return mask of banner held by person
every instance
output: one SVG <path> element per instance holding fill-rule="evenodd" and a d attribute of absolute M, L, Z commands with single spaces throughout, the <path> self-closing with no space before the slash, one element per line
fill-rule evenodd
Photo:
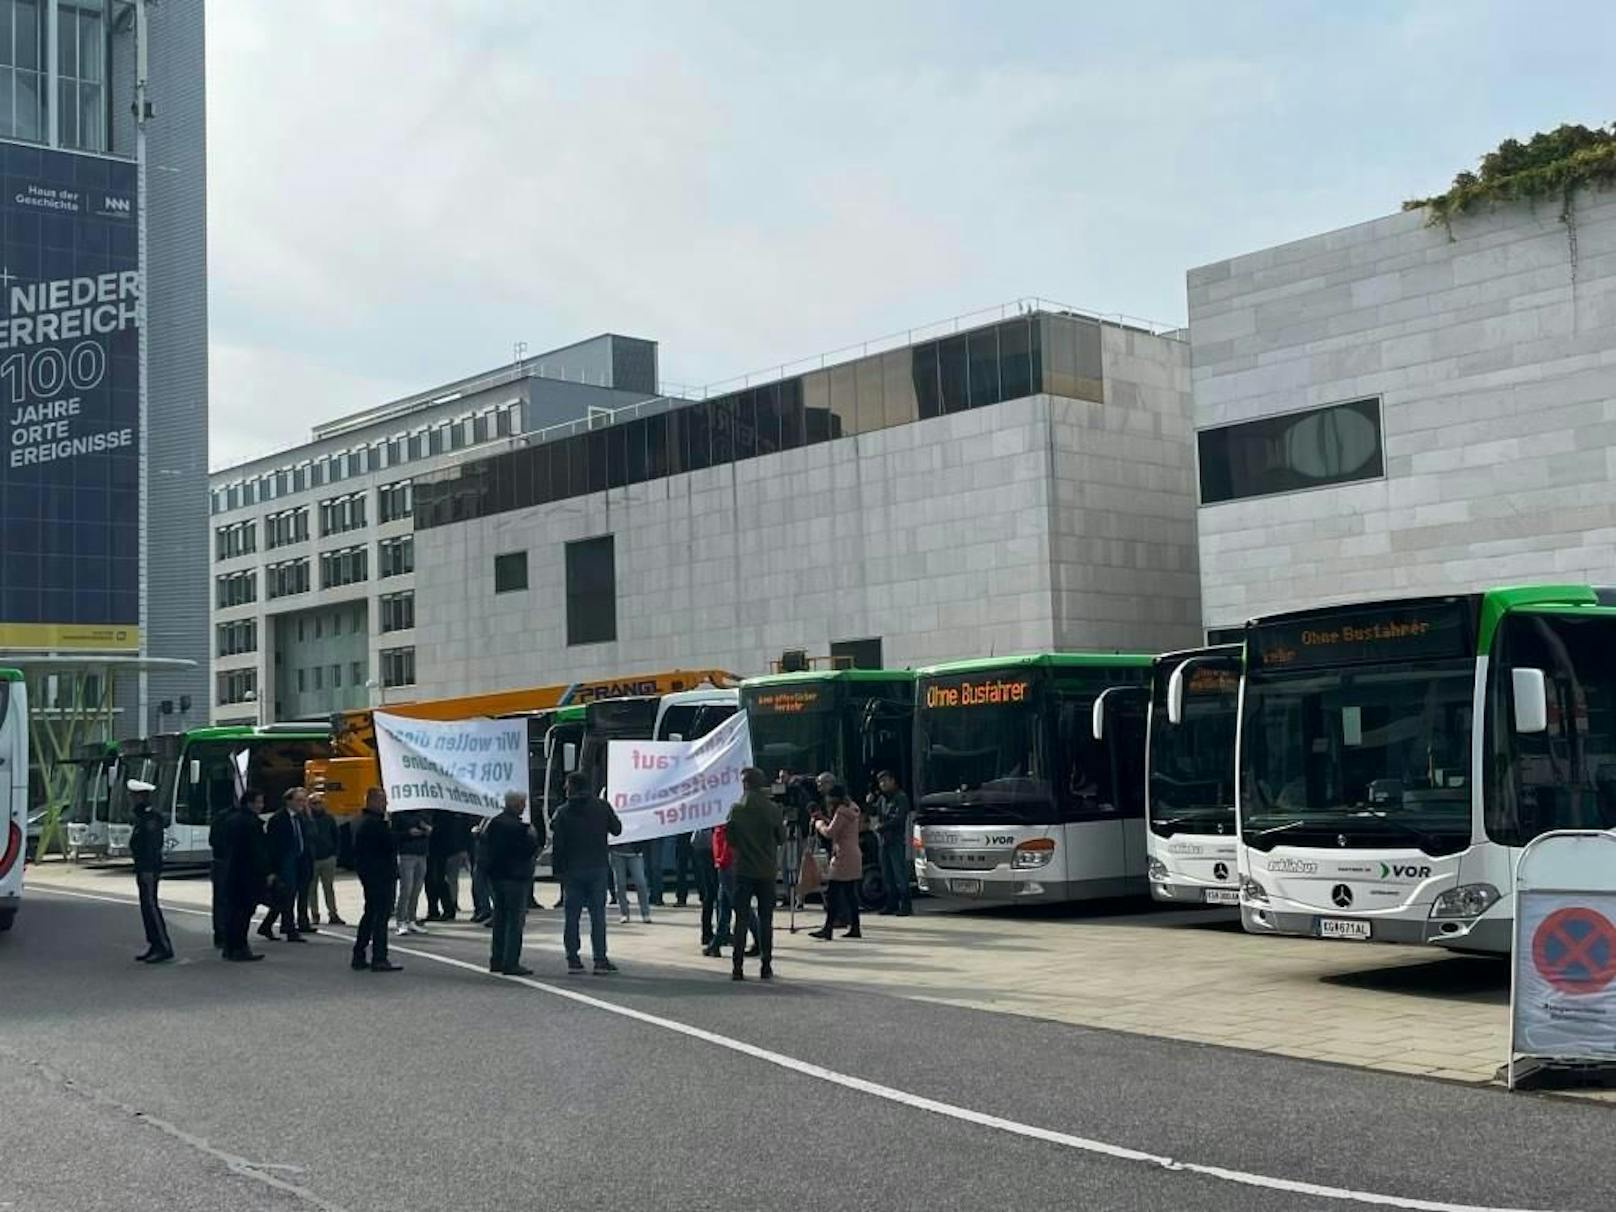
<path fill-rule="evenodd" d="M 752 763 L 750 736 L 745 713 L 737 713 L 704 737 L 691 741 L 612 740 L 608 745 L 607 797 L 625 827 L 617 842 L 639 841 L 690 832 L 724 823 L 731 805 L 741 797 L 741 770 Z"/>
<path fill-rule="evenodd" d="M 429 721 L 377 712 L 372 713 L 384 786 L 390 812 L 443 809 L 492 818 L 502 811 L 506 793 L 513 790 L 528 795 L 529 781 L 526 720 L 481 718 L 453 721 Z"/>

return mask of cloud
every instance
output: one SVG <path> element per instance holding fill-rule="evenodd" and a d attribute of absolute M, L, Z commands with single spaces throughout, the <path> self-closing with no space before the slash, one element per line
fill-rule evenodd
<path fill-rule="evenodd" d="M 1455 103 L 1528 52 L 1529 22 L 1506 40 L 1474 28 L 1465 6 L 1147 5 L 1105 11 L 1033 2 L 1003 11 L 942 4 L 783 6 L 623 4 L 599 7 L 417 0 L 350 6 L 303 0 L 237 0 L 208 10 L 214 464 L 302 440 L 313 422 L 501 363 L 519 339 L 536 351 L 610 329 L 658 339 L 669 380 L 707 383 L 1024 295 L 1043 294 L 1095 310 L 1181 320 L 1185 267 L 1379 214 L 1475 157 L 1492 112 Z M 1564 81 L 1538 108 L 1570 109 L 1598 92 L 1597 71 L 1577 91 Z"/>

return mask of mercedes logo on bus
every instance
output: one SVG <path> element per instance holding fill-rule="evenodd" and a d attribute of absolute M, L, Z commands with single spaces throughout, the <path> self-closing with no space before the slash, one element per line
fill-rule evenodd
<path fill-rule="evenodd" d="M 1229 874 L 1227 864 L 1223 862 L 1216 862 L 1212 868 L 1214 878 L 1220 881 L 1226 881 Z"/>
<path fill-rule="evenodd" d="M 1348 842 L 1346 835 L 1342 834 L 1337 836 L 1337 842 L 1338 846 L 1343 848 L 1347 846 Z"/>
<path fill-rule="evenodd" d="M 1338 884 L 1331 889 L 1331 900 L 1336 907 L 1344 909 L 1350 907 L 1353 901 L 1353 895 L 1350 887 L 1345 884 Z"/>

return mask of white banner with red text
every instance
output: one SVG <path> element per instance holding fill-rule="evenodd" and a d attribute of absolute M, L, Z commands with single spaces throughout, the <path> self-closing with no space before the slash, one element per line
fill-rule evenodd
<path fill-rule="evenodd" d="M 441 721 L 414 719 L 375 711 L 372 715 L 389 811 L 450 810 L 488 818 L 502 812 L 506 793 L 515 790 L 526 796 L 529 791 L 527 724 L 526 719 L 476 719 Z"/>
<path fill-rule="evenodd" d="M 741 771 L 753 761 L 746 713 L 738 712 L 709 734 L 694 741 L 611 740 L 608 747 L 606 795 L 623 824 L 624 832 L 614 843 L 641 841 L 694 831 L 722 824 L 741 793 Z"/>

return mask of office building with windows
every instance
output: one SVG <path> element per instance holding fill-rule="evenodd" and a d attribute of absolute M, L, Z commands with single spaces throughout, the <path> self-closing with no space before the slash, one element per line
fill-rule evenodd
<path fill-rule="evenodd" d="M 319 425 L 304 445 L 211 473 L 213 674 L 211 717 L 218 723 L 320 718 L 335 710 L 415 697 L 416 558 L 413 498 L 418 477 L 446 464 L 594 423 L 656 394 L 656 345 L 650 341 L 606 334 Z"/>
<path fill-rule="evenodd" d="M 887 667 L 1044 648 L 1166 650 L 1199 639 L 1188 347 L 1183 334 L 1022 302 L 795 374 L 782 373 L 693 400 L 651 400 L 575 434 L 528 435 L 495 455 L 470 454 L 414 481 L 413 677 L 416 697 L 433 697 L 662 667 L 723 667 L 745 675 L 765 672 L 788 651 Z"/>
<path fill-rule="evenodd" d="M 101 703 L 97 726 L 128 736 L 206 719 L 209 667 L 206 605 L 197 590 L 207 579 L 205 459 L 208 439 L 205 57 L 203 0 L 168 0 L 142 8 L 128 0 L 0 0 L 0 218 L 5 233 L 0 278 L 6 309 L 0 374 L 6 396 L 6 458 L 0 462 L 0 661 L 28 667 L 41 720 L 58 720 Z M 146 107 L 137 107 L 137 39 L 144 27 L 147 43 Z"/>
<path fill-rule="evenodd" d="M 1266 613 L 1332 602 L 1467 591 L 1520 582 L 1616 582 L 1616 192 L 1578 194 L 1571 225 L 1561 220 L 1558 206 L 1502 205 L 1433 227 L 1415 210 L 1193 269 L 1188 284 L 1200 498 L 1198 524 L 1205 625 L 1216 631 Z"/>

